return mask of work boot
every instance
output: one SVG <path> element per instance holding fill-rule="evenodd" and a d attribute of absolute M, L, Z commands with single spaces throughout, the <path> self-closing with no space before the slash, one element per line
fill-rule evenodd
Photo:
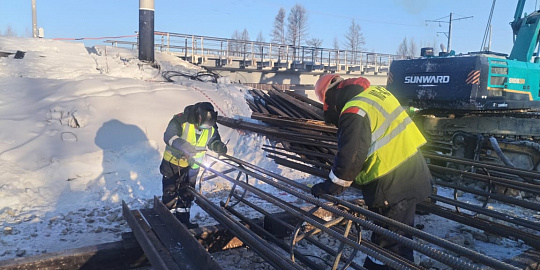
<path fill-rule="evenodd" d="M 176 212 L 176 216 L 179 221 L 185 225 L 188 229 L 197 228 L 200 226 L 196 223 L 191 223 L 190 220 L 190 213 L 188 212 Z"/>

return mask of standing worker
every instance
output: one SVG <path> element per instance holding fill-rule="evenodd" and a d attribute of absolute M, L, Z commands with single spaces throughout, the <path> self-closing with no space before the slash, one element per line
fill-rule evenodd
<path fill-rule="evenodd" d="M 361 186 L 365 202 L 369 210 L 410 226 L 414 226 L 416 204 L 426 200 L 431 193 L 432 178 L 426 162 L 418 148 L 427 142 L 417 127 L 393 95 L 382 86 L 371 86 L 368 80 L 362 77 L 343 80 L 339 75 L 329 74 L 321 77 L 315 85 L 315 91 L 319 100 L 324 103 L 324 119 L 327 124 L 333 124 L 337 127 L 338 151 L 331 170 L 328 179 L 313 186 L 310 192 L 316 197 L 326 194 L 339 195 L 354 182 Z M 371 238 L 372 242 L 409 260 L 414 262 L 413 250 L 390 239 L 374 233 Z M 364 263 L 364 267 L 371 270 L 390 269 L 380 261 L 368 256 Z M 376 223 L 408 238 L 413 237 L 399 229 Z"/>
<path fill-rule="evenodd" d="M 160 171 L 163 176 L 162 180 L 163 190 L 162 202 L 175 214 L 179 221 L 186 225 L 188 229 L 198 227 L 198 224 L 190 222 L 190 208 L 194 197 L 187 189 L 188 185 L 194 189 L 200 168 L 194 161 L 201 163 L 205 155 L 207 146 L 211 150 L 219 154 L 225 154 L 227 151 L 227 147 L 221 140 L 216 122 L 217 118 L 217 113 L 211 103 L 207 102 L 201 102 L 185 107 L 184 112 L 173 116 L 168 125 L 164 135 L 164 139 L 166 147 L 160 167 Z"/>

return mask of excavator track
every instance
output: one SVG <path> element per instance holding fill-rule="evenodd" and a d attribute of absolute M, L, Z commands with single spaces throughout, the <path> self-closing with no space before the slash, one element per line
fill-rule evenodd
<path fill-rule="evenodd" d="M 445 111 L 423 110 L 413 118 L 428 140 L 429 144 L 434 150 L 450 154 L 454 156 L 499 163 L 518 168 L 540 171 L 540 112 L 523 110 L 491 111 Z"/>

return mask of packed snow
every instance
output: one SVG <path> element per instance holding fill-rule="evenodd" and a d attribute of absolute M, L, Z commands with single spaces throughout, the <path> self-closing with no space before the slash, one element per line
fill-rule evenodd
<path fill-rule="evenodd" d="M 199 82 L 180 76 L 174 78 L 175 83 L 166 82 L 159 71 L 173 71 L 184 74 L 193 75 L 203 70 L 172 55 L 156 52 L 155 58 L 159 68 L 137 60 L 137 51 L 107 46 L 85 48 L 83 44 L 42 39 L 0 37 L 0 52 L 25 51 L 24 59 L 16 59 L 11 55 L 0 59 L 0 177 L 0 220 L 1 238 L 0 259 L 8 259 L 17 256 L 26 256 L 118 240 L 121 232 L 130 231 L 121 214 L 121 200 L 125 201 L 132 209 L 146 207 L 155 195 L 161 196 L 161 175 L 158 170 L 164 148 L 163 133 L 173 115 L 183 111 L 185 106 L 203 101 L 212 102 L 220 115 L 235 118 L 250 118 L 251 112 L 245 100 L 246 87 L 228 83 L 226 78 L 220 78 L 218 83 Z M 228 142 L 229 154 L 276 167 L 259 150 L 261 145 L 269 142 L 264 138 L 220 126 L 220 132 L 224 141 Z M 227 182 L 220 183 L 215 181 L 202 186 L 204 190 L 216 191 L 227 187 Z M 200 209 L 195 206 L 192 214 L 201 218 Z M 284 173 L 292 171 L 284 167 Z"/>
<path fill-rule="evenodd" d="M 173 115 L 183 111 L 185 106 L 204 101 L 212 102 L 220 115 L 232 118 L 250 119 L 251 111 L 246 102 L 248 87 L 232 83 L 225 77 L 219 78 L 217 83 L 195 81 L 183 76 L 174 77 L 174 82 L 167 82 L 161 75 L 163 71 L 173 71 L 192 75 L 204 70 L 167 53 L 155 52 L 155 58 L 160 67 L 137 60 L 137 50 L 104 46 L 85 47 L 80 43 L 28 38 L 0 37 L 0 52 L 14 53 L 0 59 L 0 260 L 5 260 L 120 240 L 121 233 L 131 231 L 121 215 L 121 202 L 125 201 L 133 209 L 150 207 L 153 197 L 161 195 L 161 175 L 158 169 L 164 148 L 163 133 Z M 271 143 L 263 136 L 219 126 L 219 130 L 224 142 L 228 142 L 228 154 L 244 160 L 308 185 L 322 180 L 276 164 L 263 154 L 262 145 Z M 418 217 L 417 223 L 425 224 L 425 230 L 449 238 L 468 232 L 477 246 L 489 255 L 502 260 L 514 257 L 529 247 L 509 240 L 474 241 L 475 229 L 465 229 L 433 215 Z M 202 183 L 201 192 L 209 197 L 221 199 L 229 192 L 229 182 L 220 179 Z M 192 220 L 202 225 L 215 222 L 195 204 L 192 209 Z M 15 60 L 14 55 L 18 51 L 25 51 L 24 58 Z"/>

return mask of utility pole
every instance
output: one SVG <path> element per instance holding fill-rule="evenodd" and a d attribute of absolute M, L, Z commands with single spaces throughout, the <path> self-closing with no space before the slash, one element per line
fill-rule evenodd
<path fill-rule="evenodd" d="M 447 17 L 445 17 L 434 20 L 426 20 L 426 24 L 429 22 L 436 22 L 440 24 L 441 23 L 448 23 L 449 25 L 448 32 L 437 32 L 439 33 L 443 33 L 447 36 L 448 40 L 447 47 L 447 52 L 449 52 L 451 47 L 451 42 L 452 26 L 452 22 L 454 21 L 466 19 L 473 18 L 473 16 L 463 17 L 453 19 L 453 13 L 450 13 L 448 21 L 443 21 L 441 20 Z"/>
<path fill-rule="evenodd" d="M 139 0 L 139 35 L 138 39 L 139 47 L 139 60 L 151 62 L 154 63 L 154 0 Z"/>
<path fill-rule="evenodd" d="M 38 37 L 37 18 L 36 7 L 36 0 L 31 0 L 32 12 L 32 29 L 33 37 L 36 38 Z"/>

